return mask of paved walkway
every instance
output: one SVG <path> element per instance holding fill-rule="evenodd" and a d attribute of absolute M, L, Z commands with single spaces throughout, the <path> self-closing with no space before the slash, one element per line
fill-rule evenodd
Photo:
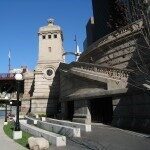
<path fill-rule="evenodd" d="M 97 125 L 92 125 L 92 132 L 88 133 L 82 133 L 82 137 L 80 139 L 78 138 L 72 140 L 77 144 L 79 144 L 84 145 L 84 149 L 89 150 L 150 150 L 150 136 L 148 135 L 141 134 L 134 132 L 129 131 L 111 127 L 112 126 L 99 125 L 99 124 Z"/>
<path fill-rule="evenodd" d="M 146 135 L 133 132 L 125 130 L 123 130 L 99 124 L 93 124 L 92 127 L 92 132 L 88 133 L 82 132 L 82 134 L 81 138 L 70 138 L 72 139 L 67 138 L 67 146 L 65 147 L 61 147 L 59 148 L 54 146 L 50 146 L 50 149 L 53 150 L 150 150 L 150 135 Z M 13 140 L 6 136 L 4 132 L 3 131 L 3 124 L 4 120 L 2 119 L 0 119 L 0 150 L 26 150 L 25 148 L 19 145 L 13 141 Z"/>
<path fill-rule="evenodd" d="M 134 132 L 125 130 L 117 129 L 119 128 L 114 128 L 110 126 L 99 124 L 93 124 L 92 127 L 92 132 L 87 133 L 83 132 L 82 131 L 81 138 L 76 138 L 68 139 L 67 137 L 67 146 L 65 147 L 60 148 L 54 147 L 52 145 L 52 150 L 150 150 L 150 135 L 147 135 Z"/>
<path fill-rule="evenodd" d="M 0 118 L 0 150 L 27 150 L 27 149 L 18 144 L 14 141 L 11 139 L 6 135 L 5 134 L 3 130 L 3 127 L 4 119 Z"/>

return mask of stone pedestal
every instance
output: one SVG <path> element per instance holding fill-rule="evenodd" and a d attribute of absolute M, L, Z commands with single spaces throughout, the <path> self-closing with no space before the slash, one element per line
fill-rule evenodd
<path fill-rule="evenodd" d="M 22 131 L 13 131 L 13 139 L 15 140 L 23 138 L 22 137 Z"/>
<path fill-rule="evenodd" d="M 92 123 L 91 122 L 91 115 L 89 110 L 90 104 L 89 106 L 89 101 L 85 100 L 81 100 L 79 101 L 74 101 L 74 111 L 73 120 L 74 122 L 78 122 L 88 124 Z"/>
<path fill-rule="evenodd" d="M 8 124 L 8 122 L 4 122 L 4 126 Z"/>
<path fill-rule="evenodd" d="M 39 115 L 37 113 L 36 115 L 36 119 L 39 119 Z"/>
<path fill-rule="evenodd" d="M 46 117 L 41 117 L 41 119 L 43 122 L 46 121 Z"/>

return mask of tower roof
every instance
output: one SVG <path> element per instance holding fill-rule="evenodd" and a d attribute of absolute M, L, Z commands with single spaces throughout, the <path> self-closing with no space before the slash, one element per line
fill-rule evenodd
<path fill-rule="evenodd" d="M 39 29 L 39 33 L 52 32 L 56 32 L 61 31 L 61 30 L 60 26 L 56 25 L 55 24 L 55 20 L 51 18 L 47 20 L 48 25 L 46 26 L 40 27 Z"/>

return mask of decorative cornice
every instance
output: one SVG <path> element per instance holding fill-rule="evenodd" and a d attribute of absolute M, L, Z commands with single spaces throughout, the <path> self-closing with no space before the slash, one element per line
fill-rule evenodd
<path fill-rule="evenodd" d="M 62 33 L 60 30 L 55 30 L 53 31 L 42 31 L 38 32 L 38 35 L 44 35 L 42 34 L 46 35 L 44 34 L 49 34 Z"/>

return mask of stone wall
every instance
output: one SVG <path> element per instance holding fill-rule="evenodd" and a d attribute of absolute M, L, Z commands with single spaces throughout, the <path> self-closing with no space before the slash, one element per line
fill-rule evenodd
<path fill-rule="evenodd" d="M 75 75 L 71 75 L 70 73 L 66 74 L 64 72 L 60 72 L 60 99 L 64 97 L 74 93 L 76 92 L 80 93 L 83 92 L 84 88 L 85 90 L 88 89 L 107 89 L 107 84 L 105 83 L 99 82 L 92 80 L 87 79 L 85 75 L 85 78 Z M 94 77 L 93 78 L 94 80 Z"/>
<path fill-rule="evenodd" d="M 116 68 L 125 69 L 125 68 L 130 69 L 137 69 L 137 64 L 142 66 L 141 57 L 146 65 L 149 61 L 148 57 L 150 56 L 150 52 L 147 50 L 148 46 L 145 39 L 143 32 L 143 22 L 141 21 L 137 21 L 114 32 L 98 40 L 89 47 L 86 51 L 82 53 L 81 57 L 79 59 L 80 62 L 89 62 L 99 64 L 102 66 L 108 66 Z"/>
<path fill-rule="evenodd" d="M 142 85 L 146 83 L 146 80 L 150 81 L 149 73 L 150 53 L 146 44 L 143 34 L 143 22 L 140 20 L 134 23 L 116 31 L 100 39 L 94 43 L 83 53 L 79 59 L 80 62 L 69 64 L 71 65 L 63 66 L 61 67 L 60 78 L 60 97 L 62 104 L 62 111 L 64 115 L 67 115 L 65 101 L 74 101 L 74 110 L 73 121 L 85 123 L 91 123 L 91 115 L 89 109 L 90 103 L 89 105 L 88 100 L 95 102 L 94 101 L 93 96 L 97 91 L 97 89 L 104 91 L 99 91 L 99 93 L 104 92 L 102 93 L 109 92 L 105 95 L 99 94 L 94 98 L 101 100 L 101 98 L 106 97 L 112 98 L 113 108 L 113 118 L 112 125 L 117 127 L 141 131 L 142 132 L 150 132 L 150 118 L 149 114 L 150 102 L 150 96 L 147 89 Z M 124 93 L 113 92 L 119 90 L 121 91 L 124 90 Z M 85 100 L 84 96 L 88 95 Z"/>
<path fill-rule="evenodd" d="M 30 110 L 34 113 L 39 114 L 46 114 L 47 116 L 54 117 L 57 113 L 57 108 L 59 93 L 59 75 L 56 71 L 52 77 L 51 78 L 47 78 L 45 77 L 43 72 L 39 71 L 36 71 L 35 74 L 36 78 L 35 79 L 35 86 L 33 96 L 31 98 L 31 105 L 32 109 Z"/>
<path fill-rule="evenodd" d="M 148 90 L 147 92 L 149 93 L 139 92 L 138 93 L 131 95 L 127 95 L 119 97 L 114 97 L 113 100 L 113 110 L 114 110 L 113 114 L 113 118 L 112 125 L 117 127 L 122 128 L 138 131 L 143 132 L 150 133 L 150 108 L 150 94 Z"/>
<path fill-rule="evenodd" d="M 23 74 L 24 80 L 24 93 L 23 97 L 24 99 L 28 99 L 32 96 L 34 88 L 33 85 L 34 87 L 34 72 L 27 72 Z"/>
<path fill-rule="evenodd" d="M 21 111 L 23 114 L 26 114 L 31 111 L 31 104 L 30 99 L 33 93 L 34 87 L 34 72 L 27 72 L 23 74 L 24 80 L 24 92 L 22 100 Z"/>
<path fill-rule="evenodd" d="M 56 117 L 57 113 L 57 104 L 58 98 L 54 97 L 45 96 L 39 97 L 39 96 L 37 97 L 32 97 L 31 101 L 31 105 L 32 109 L 31 108 L 32 113 L 37 114 L 45 114 L 50 117 Z"/>

